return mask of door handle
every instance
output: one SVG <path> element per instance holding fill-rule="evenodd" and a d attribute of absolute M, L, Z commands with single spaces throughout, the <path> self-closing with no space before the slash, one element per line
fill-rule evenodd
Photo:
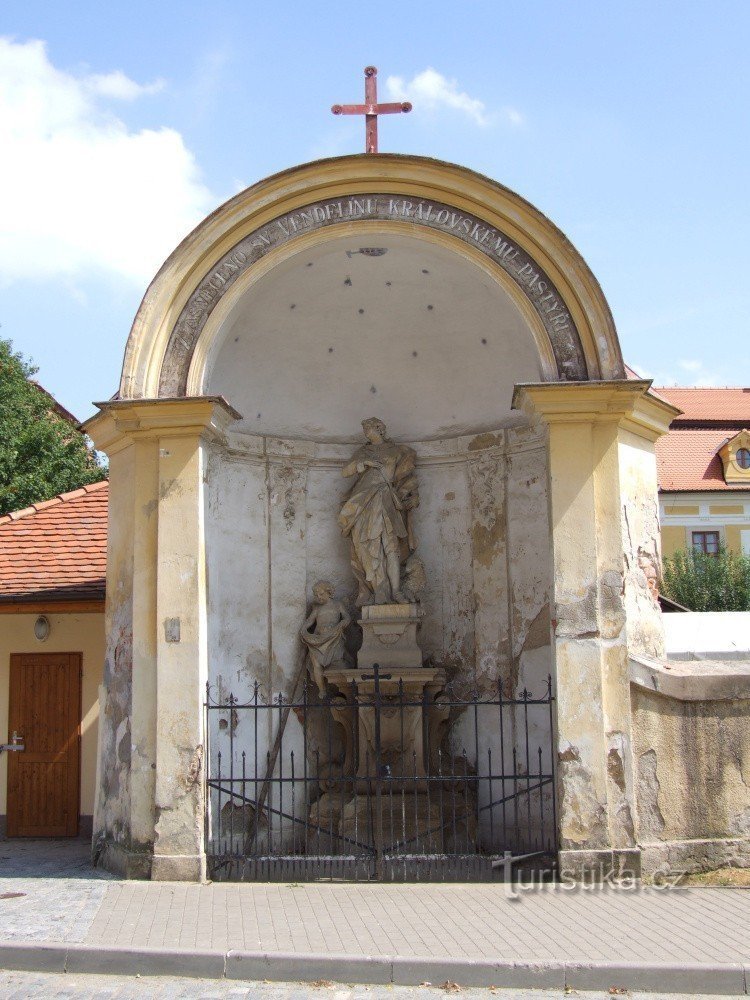
<path fill-rule="evenodd" d="M 14 731 L 10 742 L 5 744 L 0 744 L 0 753 L 4 751 L 9 752 L 21 752 L 25 750 L 25 740 L 23 736 L 19 736 L 16 731 Z"/>

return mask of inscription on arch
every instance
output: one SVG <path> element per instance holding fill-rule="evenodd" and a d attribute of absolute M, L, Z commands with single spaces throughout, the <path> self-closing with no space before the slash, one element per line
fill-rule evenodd
<path fill-rule="evenodd" d="M 475 216 L 439 202 L 416 197 L 374 194 L 319 201 L 278 217 L 243 238 L 204 276 L 185 306 L 170 336 L 160 378 L 159 396 L 180 396 L 185 394 L 191 359 L 201 333 L 211 313 L 226 292 L 240 276 L 269 252 L 303 234 L 343 222 L 375 220 L 402 222 L 411 226 L 419 225 L 449 234 L 480 250 L 516 283 L 538 314 L 549 337 L 561 378 L 565 380 L 586 380 L 588 375 L 580 338 L 574 322 L 552 280 L 527 252 L 500 230 Z"/>

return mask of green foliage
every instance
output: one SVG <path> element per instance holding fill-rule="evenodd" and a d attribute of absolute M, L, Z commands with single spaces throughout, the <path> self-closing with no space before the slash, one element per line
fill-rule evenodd
<path fill-rule="evenodd" d="M 11 341 L 0 339 L 0 515 L 19 509 L 105 478 L 106 470 L 97 460 L 95 453 L 83 435 L 55 411 L 51 399 L 31 381 L 37 369 L 19 353 L 13 351 Z"/>
<path fill-rule="evenodd" d="M 693 611 L 750 611 L 750 556 L 736 553 L 722 547 L 716 556 L 690 550 L 678 550 L 672 557 L 664 559 L 663 588 L 665 595 Z"/>

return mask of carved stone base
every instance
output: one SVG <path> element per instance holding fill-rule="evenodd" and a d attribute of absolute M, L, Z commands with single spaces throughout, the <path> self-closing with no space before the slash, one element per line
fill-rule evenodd
<path fill-rule="evenodd" d="M 439 803 L 431 799 L 428 795 L 420 793 L 410 795 L 390 794 L 382 795 L 380 802 L 382 829 L 382 847 L 385 852 L 414 854 L 429 853 L 443 853 L 443 828 L 444 822 L 441 818 Z M 346 837 L 361 844 L 374 845 L 379 834 L 376 797 L 358 793 L 344 807 L 341 823 L 341 833 Z"/>
<path fill-rule="evenodd" d="M 307 853 L 337 855 L 360 854 L 363 848 L 374 849 L 379 839 L 384 854 L 472 854 L 476 849 L 476 799 L 473 790 L 458 790 L 449 781 L 440 786 L 431 782 L 430 791 L 399 789 L 397 783 L 383 781 L 379 800 L 373 789 L 344 797 L 337 793 L 325 793 L 311 805 L 308 822 L 310 832 L 307 842 Z"/>
<path fill-rule="evenodd" d="M 359 621 L 363 634 L 363 644 L 357 655 L 357 665 L 360 670 L 369 670 L 377 663 L 383 672 L 404 669 L 421 668 L 423 655 L 417 642 L 417 628 L 422 615 L 421 610 L 417 604 L 388 604 L 362 607 L 362 616 Z"/>
<path fill-rule="evenodd" d="M 356 790 L 365 790 L 377 773 L 387 774 L 390 780 L 402 779 L 401 784 L 408 789 L 414 789 L 416 781 L 425 776 L 437 762 L 430 760 L 441 743 L 442 729 L 447 722 L 449 710 L 439 695 L 445 684 L 445 672 L 441 668 L 420 667 L 416 668 L 384 669 L 376 699 L 374 675 L 363 669 L 328 669 L 325 679 L 341 693 L 334 698 L 331 710 L 343 729 L 346 748 L 346 773 L 356 776 Z M 379 754 L 376 748 L 376 714 L 380 723 L 380 739 Z"/>

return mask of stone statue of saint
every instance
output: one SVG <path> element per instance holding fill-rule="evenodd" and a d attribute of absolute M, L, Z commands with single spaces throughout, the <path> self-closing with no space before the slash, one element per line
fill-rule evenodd
<path fill-rule="evenodd" d="M 415 474 L 416 454 L 413 449 L 395 443 L 387 437 L 385 424 L 376 417 L 361 422 L 367 443 L 358 449 L 341 472 L 345 478 L 357 477 L 341 509 L 338 520 L 343 533 L 350 540 L 352 569 L 359 585 L 357 606 L 410 602 L 401 589 L 401 565 L 416 547 L 411 521 L 411 513 L 419 504 L 417 479 Z"/>
<path fill-rule="evenodd" d="M 321 580 L 313 585 L 313 608 L 300 630 L 300 637 L 307 647 L 314 680 L 321 696 L 325 696 L 326 690 L 323 669 L 336 665 L 345 665 L 345 630 L 352 620 L 343 602 L 334 600 L 335 588 L 329 581 Z"/>

